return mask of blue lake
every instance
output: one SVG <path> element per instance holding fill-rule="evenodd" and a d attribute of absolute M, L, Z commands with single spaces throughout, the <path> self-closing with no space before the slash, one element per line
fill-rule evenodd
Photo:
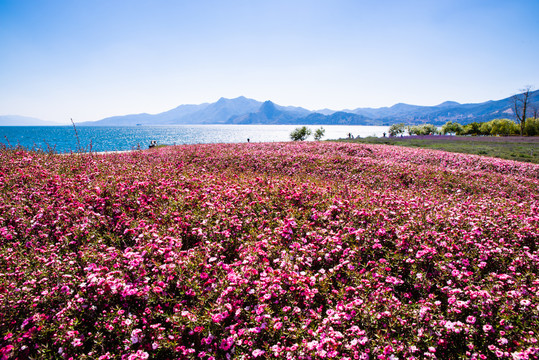
<path fill-rule="evenodd" d="M 99 127 L 76 127 L 78 137 L 73 126 L 51 126 L 33 127 L 29 126 L 11 127 L 0 127 L 0 143 L 7 145 L 46 150 L 50 148 L 60 153 L 75 152 L 80 148 L 86 151 L 122 151 L 140 148 L 147 148 L 151 140 L 156 140 L 158 144 L 166 145 L 183 144 L 216 143 L 230 143 L 247 142 L 247 138 L 252 142 L 273 142 L 290 141 L 290 133 L 299 125 L 175 125 L 172 126 Z M 331 139 L 346 138 L 350 134 L 363 137 L 372 136 L 380 137 L 390 129 L 386 126 L 353 126 L 327 125 L 322 127 L 326 130 L 324 139 Z M 312 130 L 319 129 L 319 125 L 307 126 Z"/>

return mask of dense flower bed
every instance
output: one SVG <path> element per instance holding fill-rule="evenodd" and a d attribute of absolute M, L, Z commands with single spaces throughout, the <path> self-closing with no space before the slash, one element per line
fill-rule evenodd
<path fill-rule="evenodd" d="M 0 358 L 154 359 L 252 359 L 275 358 L 298 359 L 429 359 L 530 359 L 539 357 L 539 251 L 537 245 L 539 222 L 539 166 L 459 154 L 371 145 L 324 143 L 277 143 L 180 146 L 121 154 L 53 155 L 10 149 L 0 150 Z"/>

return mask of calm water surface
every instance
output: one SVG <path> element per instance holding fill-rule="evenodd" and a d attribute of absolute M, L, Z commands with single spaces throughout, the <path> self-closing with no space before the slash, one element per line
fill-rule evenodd
<path fill-rule="evenodd" d="M 0 143 L 13 146 L 19 145 L 29 148 L 34 148 L 46 150 L 50 148 L 61 153 L 74 152 L 79 149 L 78 140 L 81 148 L 87 151 L 120 151 L 147 148 L 151 140 L 156 140 L 158 144 L 168 145 L 179 144 L 228 143 L 247 142 L 247 138 L 252 142 L 271 142 L 290 141 L 289 134 L 299 125 L 176 125 L 174 126 L 145 126 L 123 127 L 77 127 L 78 141 L 73 126 L 17 127 L 0 127 Z M 335 139 L 348 137 L 349 132 L 355 137 L 382 136 L 384 132 L 388 132 L 389 126 L 352 126 L 328 125 L 322 127 L 326 130 L 324 139 Z M 313 132 L 321 126 L 308 126 Z"/>

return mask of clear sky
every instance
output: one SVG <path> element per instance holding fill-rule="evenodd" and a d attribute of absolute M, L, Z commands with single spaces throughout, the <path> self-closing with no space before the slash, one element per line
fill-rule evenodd
<path fill-rule="evenodd" d="M 157 113 L 171 109 L 181 104 L 198 104 L 241 95 L 261 101 L 271 100 L 278 104 L 301 106 L 312 110 L 330 108 L 335 110 L 389 106 L 399 102 L 421 105 L 433 105 L 449 100 L 467 103 L 506 98 L 527 85 L 539 86 L 539 0 L 424 0 L 147 0 L 0 0 L 0 115 L 21 115 L 59 122 L 98 120 L 104 117 L 144 112 Z"/>

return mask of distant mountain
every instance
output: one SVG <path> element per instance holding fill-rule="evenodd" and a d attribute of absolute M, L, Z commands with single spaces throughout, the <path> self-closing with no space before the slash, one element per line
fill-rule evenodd
<path fill-rule="evenodd" d="M 83 126 L 124 126 L 147 125 L 167 125 L 190 124 L 213 124 L 226 123 L 230 117 L 255 111 L 260 107 L 261 102 L 243 97 L 232 99 L 221 98 L 216 102 L 210 104 L 206 103 L 198 105 L 181 105 L 171 110 L 157 114 L 139 114 L 111 117 L 93 122 L 83 122 L 76 125 Z"/>
<path fill-rule="evenodd" d="M 91 122 L 83 122 L 76 125 L 84 126 L 123 126 L 146 125 L 162 125 L 173 124 L 179 122 L 185 117 L 202 110 L 206 108 L 209 104 L 205 103 L 206 104 L 194 105 L 182 105 L 165 112 L 157 114 L 148 114 L 146 113 L 111 117 L 103 119 L 99 121 Z"/>
<path fill-rule="evenodd" d="M 420 106 L 404 104 L 396 104 L 391 107 L 387 107 L 375 109 L 369 108 L 360 108 L 350 111 L 353 113 L 369 117 L 382 123 L 388 123 L 403 122 L 409 124 L 431 123 L 437 125 L 441 125 L 449 121 L 455 121 L 463 124 L 467 124 L 475 121 L 479 122 L 488 121 L 499 118 L 505 118 L 514 119 L 513 115 L 511 97 L 495 101 L 489 101 L 481 103 L 461 104 L 451 101 L 447 101 L 435 106 Z M 539 107 L 539 90 L 530 93 L 530 103 L 534 106 Z"/>
<path fill-rule="evenodd" d="M 328 112 L 328 115 L 316 112 L 310 112 L 300 108 L 281 107 L 270 101 L 266 101 L 260 107 L 257 112 L 251 113 L 230 118 L 228 124 L 297 124 L 326 125 L 330 124 L 341 125 L 370 125 L 379 123 L 370 118 L 365 116 L 342 111 L 334 112 Z"/>
<path fill-rule="evenodd" d="M 451 101 L 447 101 L 442 103 L 438 105 L 436 106 L 438 107 L 445 107 L 456 106 L 461 105 L 457 102 Z"/>
<path fill-rule="evenodd" d="M 322 109 L 316 110 L 313 112 L 325 115 L 330 115 L 336 112 L 335 110 L 327 109 L 329 108 L 326 108 Z"/>
<path fill-rule="evenodd" d="M 401 103 L 391 106 L 393 107 L 371 108 L 359 108 L 354 110 L 348 111 L 352 113 L 375 119 L 387 120 L 397 118 L 406 118 L 411 113 L 421 113 L 424 109 L 428 109 L 430 107 L 423 106 L 411 105 Z"/>
<path fill-rule="evenodd" d="M 198 105 L 181 105 L 171 110 L 157 114 L 139 114 L 111 117 L 93 122 L 87 122 L 76 124 L 82 126 L 124 126 L 147 125 L 202 124 L 282 124 L 329 125 L 333 124 L 348 125 L 388 125 L 401 122 L 411 124 L 431 123 L 437 125 L 441 125 L 450 120 L 465 124 L 476 121 L 487 121 L 497 118 L 513 118 L 511 107 L 511 98 L 472 104 L 462 104 L 452 101 L 447 101 L 435 106 L 422 106 L 399 103 L 390 107 L 372 108 L 359 108 L 352 110 L 335 111 L 330 109 L 312 111 L 299 107 L 278 105 L 270 101 L 261 102 L 241 96 L 233 99 L 220 98 L 216 103 L 206 103 Z M 530 99 L 534 106 L 539 106 L 539 90 L 530 94 Z"/>
<path fill-rule="evenodd" d="M 231 117 L 256 111 L 259 109 L 262 103 L 252 99 L 248 99 L 242 96 L 234 99 L 229 99 L 221 98 L 216 103 L 210 104 L 204 109 L 182 118 L 182 123 L 189 124 L 219 124 L 226 123 Z"/>
<path fill-rule="evenodd" d="M 76 123 L 77 126 L 125 126 L 146 125 L 150 125 L 154 124 L 154 119 L 155 115 L 144 113 L 141 114 L 136 114 L 120 116 L 109 117 L 98 121 L 90 121 L 86 122 Z"/>
<path fill-rule="evenodd" d="M 298 115 L 302 115 L 304 116 L 314 112 L 301 107 L 289 106 L 285 106 L 275 105 L 277 109 L 294 113 Z"/>
<path fill-rule="evenodd" d="M 0 117 L 0 126 L 58 126 L 62 124 L 60 124 L 48 121 L 41 120 L 36 118 L 14 115 L 5 115 Z"/>
<path fill-rule="evenodd" d="M 208 103 L 204 103 L 199 105 L 181 105 L 173 109 L 156 115 L 157 119 L 165 124 L 169 123 L 172 124 L 179 120 L 191 115 L 202 110 L 206 109 L 209 105 Z"/>
<path fill-rule="evenodd" d="M 227 123 L 232 124 L 290 124 L 310 113 L 310 111 L 301 108 L 291 107 L 283 107 L 275 105 L 272 101 L 266 101 L 258 108 L 256 112 L 251 112 L 247 114 L 239 115 L 229 118 Z"/>
<path fill-rule="evenodd" d="M 324 125 L 332 124 L 335 125 L 371 125 L 375 124 L 371 118 L 361 115 L 347 112 L 339 111 L 333 113 L 329 115 L 325 115 L 318 113 L 313 113 L 301 119 L 297 122 L 301 124 Z"/>

